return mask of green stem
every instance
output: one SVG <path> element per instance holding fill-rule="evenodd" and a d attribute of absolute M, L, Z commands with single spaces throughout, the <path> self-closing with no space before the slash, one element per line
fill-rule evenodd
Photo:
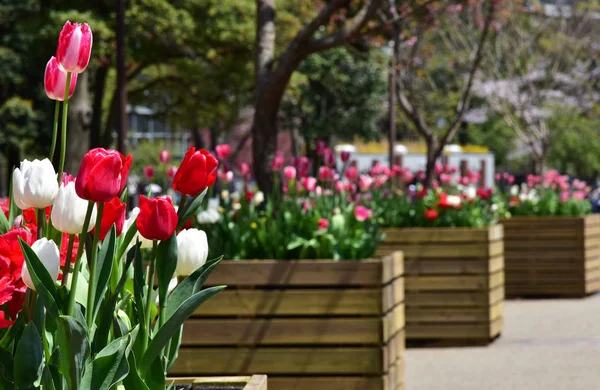
<path fill-rule="evenodd" d="M 41 239 L 43 236 L 45 220 L 45 209 L 41 208 L 37 209 L 37 239 Z"/>
<path fill-rule="evenodd" d="M 178 215 L 179 217 L 183 216 L 183 212 L 186 201 L 186 196 L 182 194 L 181 197 L 181 198 L 178 204 Z"/>
<path fill-rule="evenodd" d="M 79 235 L 79 243 L 78 250 L 76 256 L 76 262 L 74 268 L 73 279 L 70 291 L 68 307 L 67 314 L 72 317 L 75 304 L 75 298 L 79 279 L 79 275 L 81 268 L 83 250 L 85 246 L 85 236 L 87 233 L 92 213 L 93 212 L 94 202 L 90 201 L 88 207 L 86 214 L 82 231 Z"/>
<path fill-rule="evenodd" d="M 25 317 L 25 322 L 28 323 L 31 321 L 31 315 L 32 311 L 31 306 L 31 294 L 32 290 L 28 288 L 26 291 L 26 294 L 24 300 L 24 304 L 23 309 Z"/>
<path fill-rule="evenodd" d="M 153 244 L 151 261 L 148 275 L 147 282 L 146 310 L 145 314 L 146 316 L 145 320 L 146 328 L 148 332 L 148 336 L 144 340 L 144 351 L 146 350 L 151 328 L 151 305 L 153 304 L 152 299 L 153 286 L 154 282 L 155 267 L 157 247 L 157 241 L 153 239 Z"/>
<path fill-rule="evenodd" d="M 59 183 L 62 179 L 62 175 L 64 167 L 66 152 L 67 125 L 68 105 L 70 85 L 72 73 L 67 71 L 67 77 L 65 87 L 64 99 L 62 117 L 61 143 L 61 152 L 59 165 L 58 176 Z"/>
<path fill-rule="evenodd" d="M 71 266 L 72 250 L 73 250 L 74 242 L 75 237 L 73 233 L 68 236 L 68 243 L 67 254 L 65 260 L 65 264 L 62 268 L 62 272 L 63 276 L 62 281 L 62 285 L 66 285 L 68 281 L 68 278 Z"/>
<path fill-rule="evenodd" d="M 97 247 L 99 239 L 101 227 L 101 223 L 104 205 L 104 202 L 97 202 L 97 217 L 92 245 L 90 267 L 89 285 L 86 312 L 86 317 L 88 329 L 92 329 L 94 308 L 93 307 L 95 294 L 97 287 L 97 280 L 95 277 L 97 257 Z"/>
<path fill-rule="evenodd" d="M 57 100 L 55 104 L 54 124 L 53 125 L 53 134 L 50 152 L 49 158 L 51 162 L 54 158 L 54 154 L 56 145 L 58 129 L 58 122 L 60 106 L 60 101 Z M 60 178 L 59 181 L 60 183 Z"/>

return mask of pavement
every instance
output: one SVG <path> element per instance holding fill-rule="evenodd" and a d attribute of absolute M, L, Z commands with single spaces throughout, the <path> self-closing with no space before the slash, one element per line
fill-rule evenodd
<path fill-rule="evenodd" d="M 600 294 L 581 299 L 512 300 L 505 302 L 504 321 L 504 330 L 501 337 L 486 347 L 419 348 L 407 349 L 406 354 L 406 390 L 600 390 Z"/>

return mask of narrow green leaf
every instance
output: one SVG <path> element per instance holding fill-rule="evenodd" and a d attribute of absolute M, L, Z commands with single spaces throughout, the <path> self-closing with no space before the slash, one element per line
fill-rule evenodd
<path fill-rule="evenodd" d="M 167 298 L 168 286 L 175 272 L 177 265 L 178 254 L 177 251 L 177 238 L 175 233 L 168 239 L 160 242 L 158 246 L 156 263 L 158 279 L 159 298 L 160 302 L 165 302 L 166 298 Z"/>
<path fill-rule="evenodd" d="M 93 361 L 86 365 L 83 377 L 81 380 L 81 390 L 107 390 L 126 377 L 129 371 L 129 367 L 127 363 L 126 351 L 127 347 L 130 342 L 130 336 L 129 334 L 115 340 L 108 345 L 97 354 Z"/>
<path fill-rule="evenodd" d="M 90 355 L 90 347 L 87 326 L 71 316 L 60 316 L 58 322 L 58 328 L 56 340 L 61 353 L 58 364 L 59 372 L 65 377 L 69 389 L 79 389 L 80 383 L 84 368 Z"/>
<path fill-rule="evenodd" d="M 168 344 L 186 319 L 190 317 L 193 312 L 205 301 L 219 292 L 226 288 L 226 286 L 217 286 L 200 291 L 193 295 L 185 301 L 158 331 L 150 343 L 140 362 L 141 375 L 145 377 L 145 373 L 162 351 Z"/>
<path fill-rule="evenodd" d="M 44 366 L 44 355 L 42 343 L 39 332 L 33 322 L 30 322 L 25 328 L 17 346 L 14 360 L 19 363 L 14 365 L 14 380 L 17 387 L 26 389 L 32 387 L 38 386 L 40 382 Z"/>
<path fill-rule="evenodd" d="M 152 389 L 161 390 L 166 388 L 166 380 L 164 367 L 161 359 L 155 359 L 151 366 L 149 371 L 145 378 L 144 378 L 147 385 Z"/>
<path fill-rule="evenodd" d="M 168 350 L 167 361 L 167 371 L 170 371 L 173 365 L 178 358 L 178 354 L 182 339 L 183 325 L 182 325 L 177 332 L 171 339 Z"/>
<path fill-rule="evenodd" d="M 6 216 L 3 211 L 0 210 L 0 235 L 7 233 L 11 229 L 11 225 L 8 220 Z"/>
<path fill-rule="evenodd" d="M 14 363 L 12 353 L 3 348 L 0 348 L 0 388 L 8 390 L 10 389 L 14 389 L 14 381 L 13 377 L 14 367 Z"/>
<path fill-rule="evenodd" d="M 131 353 L 129 356 L 128 361 L 130 368 L 129 373 L 123 381 L 126 389 L 145 390 L 151 390 L 144 382 L 139 375 L 135 357 L 135 354 Z"/>
<path fill-rule="evenodd" d="M 108 287 L 115 253 L 116 243 L 116 232 L 114 224 L 110 230 L 107 236 L 103 242 L 98 257 L 95 273 L 92 277 L 94 278 L 97 287 L 94 299 L 94 304 L 92 318 L 92 322 L 94 322 L 100 308 L 100 305 Z"/>
<path fill-rule="evenodd" d="M 196 197 L 189 203 L 185 206 L 183 210 L 178 210 L 178 223 L 177 230 L 179 230 L 185 223 L 188 219 L 195 215 L 197 211 L 200 207 L 205 196 L 207 194 L 208 188 Z"/>
<path fill-rule="evenodd" d="M 195 271 L 185 279 L 172 291 L 167 300 L 166 315 L 166 319 L 169 319 L 182 303 L 195 293 L 200 290 L 205 281 L 214 268 L 218 265 L 222 258 L 218 258 L 208 261 L 196 271 Z"/>

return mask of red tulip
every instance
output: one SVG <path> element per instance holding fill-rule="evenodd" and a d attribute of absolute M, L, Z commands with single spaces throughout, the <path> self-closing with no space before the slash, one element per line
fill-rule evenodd
<path fill-rule="evenodd" d="M 437 219 L 438 215 L 439 215 L 437 210 L 433 209 L 426 209 L 424 212 L 424 216 L 426 220 L 431 221 Z"/>
<path fill-rule="evenodd" d="M 346 151 L 342 151 L 340 154 L 342 162 L 346 163 L 350 158 L 350 152 Z"/>
<path fill-rule="evenodd" d="M 75 184 L 77 194 L 80 198 L 97 202 L 107 202 L 120 195 L 125 187 L 132 161 L 131 155 L 125 157 L 119 152 L 115 150 L 108 150 L 101 148 L 97 148 L 89 151 L 84 155 Z"/>
<path fill-rule="evenodd" d="M 59 63 L 62 69 L 67 72 L 82 73 L 88 65 L 91 53 L 93 38 L 91 30 L 88 24 L 72 23 L 67 20 L 59 36 L 57 51 L 56 56 Z"/>
<path fill-rule="evenodd" d="M 68 234 L 63 232 L 60 251 L 60 263 L 61 267 L 65 265 L 68 254 L 67 255 L 68 249 Z M 70 263 L 75 263 L 77 251 L 79 246 L 79 242 L 78 235 L 73 235 L 74 241 L 73 246 L 70 257 Z M 59 276 L 59 279 L 62 279 L 62 276 Z"/>
<path fill-rule="evenodd" d="M 143 168 L 143 173 L 146 178 L 151 179 L 154 177 L 154 167 L 149 165 Z"/>
<path fill-rule="evenodd" d="M 333 171 L 327 166 L 320 166 L 318 174 L 319 180 L 324 181 L 328 181 L 333 178 Z"/>
<path fill-rule="evenodd" d="M 123 229 L 125 218 L 126 204 L 122 202 L 119 198 L 116 197 L 109 202 L 105 202 L 102 217 L 100 229 L 100 240 L 104 240 L 110 229 L 111 229 L 114 224 L 116 228 L 116 233 L 117 237 L 121 234 Z M 95 227 L 93 231 L 95 231 Z"/>
<path fill-rule="evenodd" d="M 166 164 L 169 160 L 170 162 L 170 152 L 167 150 L 162 150 L 159 154 L 159 159 L 162 164 Z"/>
<path fill-rule="evenodd" d="M 142 195 L 140 198 L 140 211 L 136 221 L 136 225 L 140 234 L 145 238 L 151 240 L 166 240 L 172 236 L 178 224 L 178 217 L 176 212 L 169 197 L 149 199 Z"/>
<path fill-rule="evenodd" d="M 316 142 L 316 146 L 315 151 L 318 156 L 322 156 L 326 147 L 326 143 L 324 141 L 320 140 Z"/>
<path fill-rule="evenodd" d="M 319 229 L 323 230 L 328 228 L 329 224 L 329 222 L 328 220 L 324 218 L 320 218 L 318 222 L 318 225 Z"/>
<path fill-rule="evenodd" d="M 207 188 L 211 186 L 215 183 L 217 175 L 218 160 L 214 156 L 204 149 L 197 150 L 193 147 L 190 147 L 175 175 L 173 181 L 173 188 L 182 194 L 194 197 L 200 194 Z"/>
<path fill-rule="evenodd" d="M 45 91 L 48 97 L 48 98 L 59 101 L 63 101 L 65 92 L 67 73 L 60 69 L 58 62 L 54 56 L 47 63 L 44 76 L 44 83 Z M 73 95 L 76 85 L 77 79 L 77 75 L 75 72 L 71 78 L 69 88 L 69 98 Z"/>
<path fill-rule="evenodd" d="M 220 144 L 215 147 L 216 155 L 217 153 L 217 158 L 220 160 L 227 160 L 230 155 L 231 151 L 231 149 L 230 145 L 226 144 Z"/>
<path fill-rule="evenodd" d="M 323 152 L 323 161 L 327 166 L 331 166 L 335 165 L 335 155 L 330 148 L 325 148 Z"/>

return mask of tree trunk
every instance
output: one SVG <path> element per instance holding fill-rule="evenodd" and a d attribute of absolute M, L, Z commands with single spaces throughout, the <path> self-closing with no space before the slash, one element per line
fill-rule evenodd
<path fill-rule="evenodd" d="M 434 137 L 426 140 L 427 144 L 427 158 L 426 167 L 425 171 L 426 175 L 425 183 L 424 184 L 426 188 L 432 188 L 435 177 L 435 165 L 437 160 L 441 154 L 441 149 L 438 144 L 438 140 Z"/>
<path fill-rule="evenodd" d="M 396 111 L 397 98 L 396 94 L 397 86 L 397 74 L 398 72 L 396 64 L 400 54 L 400 39 L 398 31 L 397 24 L 393 23 L 392 25 L 393 43 L 392 55 L 390 56 L 389 73 L 388 81 L 389 85 L 388 96 L 388 119 L 389 123 L 388 140 L 389 145 L 388 148 L 388 164 L 391 170 L 394 163 L 394 150 L 397 136 L 396 123 L 397 116 Z"/>
<path fill-rule="evenodd" d="M 544 172 L 545 159 L 545 155 L 544 151 L 539 153 L 533 153 L 534 174 L 540 176 L 542 176 Z"/>
<path fill-rule="evenodd" d="M 90 100 L 89 87 L 89 72 L 84 72 L 79 75 L 75 92 L 69 102 L 69 109 L 67 121 L 68 126 L 65 171 L 73 175 L 77 174 L 83 156 L 89 150 L 90 130 L 92 119 L 92 108 Z"/>
<path fill-rule="evenodd" d="M 90 148 L 101 147 L 101 134 L 103 130 L 102 125 L 102 116 L 103 112 L 102 107 L 105 94 L 105 86 L 108 73 L 108 65 L 99 67 L 96 72 L 94 86 L 94 93 L 93 112 L 90 133 Z"/>
<path fill-rule="evenodd" d="M 127 80 L 125 44 L 125 0 L 117 0 L 116 23 L 117 75 L 117 107 L 116 126 L 118 138 L 117 148 L 122 154 L 127 155 L 127 115 L 126 111 L 127 99 Z"/>

